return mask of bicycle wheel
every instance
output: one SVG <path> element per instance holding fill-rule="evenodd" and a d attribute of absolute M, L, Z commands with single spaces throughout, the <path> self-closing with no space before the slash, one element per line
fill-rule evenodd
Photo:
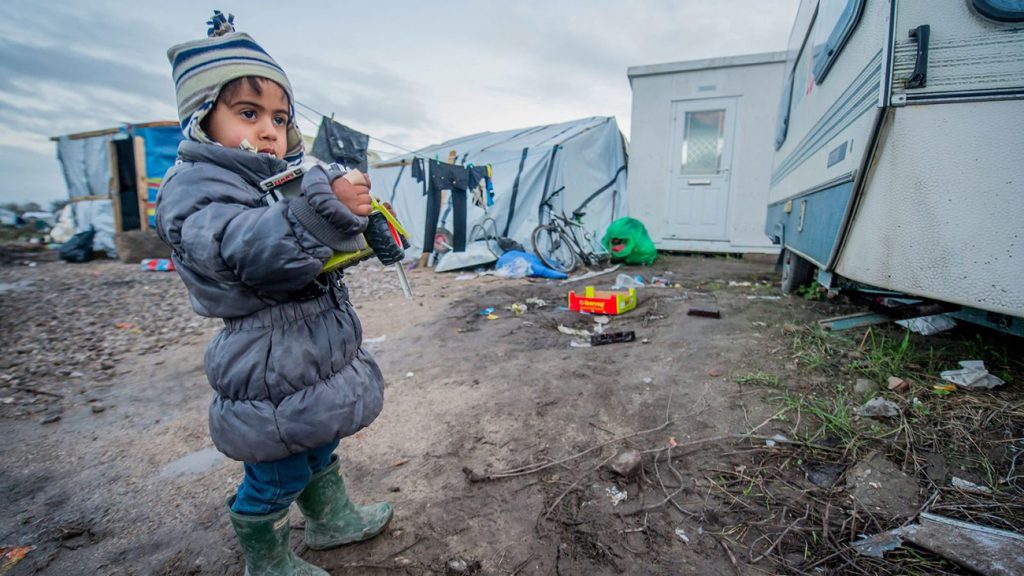
<path fill-rule="evenodd" d="M 577 257 L 570 244 L 564 237 L 561 231 L 557 226 L 549 224 L 541 224 L 536 227 L 532 234 L 532 243 L 534 252 L 546 266 L 559 272 L 568 273 L 572 272 L 577 266 Z"/>

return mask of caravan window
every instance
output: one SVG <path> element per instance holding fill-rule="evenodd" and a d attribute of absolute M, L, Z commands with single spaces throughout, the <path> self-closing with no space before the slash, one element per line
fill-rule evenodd
<path fill-rule="evenodd" d="M 789 124 L 793 86 L 793 72 L 790 72 L 787 76 L 784 86 L 777 116 L 777 121 L 774 144 L 775 150 L 779 150 L 785 142 Z"/>
<path fill-rule="evenodd" d="M 813 58 L 813 71 L 816 83 L 821 84 L 859 19 L 863 6 L 863 0 L 820 0 L 814 25 L 812 54 Z"/>
<path fill-rule="evenodd" d="M 977 12 L 990 19 L 1003 22 L 1020 22 L 1024 21 L 1024 0 L 971 0 L 971 3 Z"/>

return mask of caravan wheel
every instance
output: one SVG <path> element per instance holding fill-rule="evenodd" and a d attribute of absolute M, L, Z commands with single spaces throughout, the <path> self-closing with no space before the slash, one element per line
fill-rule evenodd
<path fill-rule="evenodd" d="M 815 268 L 813 264 L 805 259 L 786 249 L 784 254 L 781 283 L 781 291 L 785 294 L 792 294 L 801 287 L 810 283 L 814 277 Z"/>

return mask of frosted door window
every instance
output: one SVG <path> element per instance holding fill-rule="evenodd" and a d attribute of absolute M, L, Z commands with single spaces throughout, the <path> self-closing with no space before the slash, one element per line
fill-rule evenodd
<path fill-rule="evenodd" d="M 684 134 L 681 157 L 681 174 L 714 174 L 719 171 L 723 146 L 725 110 L 692 111 L 686 112 Z"/>

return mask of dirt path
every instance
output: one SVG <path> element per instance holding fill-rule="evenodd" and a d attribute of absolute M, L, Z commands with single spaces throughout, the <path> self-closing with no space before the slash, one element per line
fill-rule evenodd
<path fill-rule="evenodd" d="M 381 538 L 327 553 L 306 550 L 296 529 L 292 543 L 302 556 L 335 574 L 599 574 L 758 573 L 757 569 L 734 564 L 720 538 L 708 531 L 721 523 L 707 516 L 707 470 L 731 465 L 721 444 L 700 440 L 748 432 L 775 413 L 774 389 L 738 385 L 740 376 L 765 372 L 782 375 L 794 386 L 819 377 L 797 368 L 781 328 L 846 309 L 796 298 L 774 300 L 772 265 L 733 259 L 665 256 L 652 269 L 625 269 L 626 273 L 661 274 L 682 287 L 642 289 L 639 308 L 610 322 L 608 330 L 635 330 L 637 342 L 579 349 L 557 327 L 594 328 L 593 318 L 561 309 L 569 287 L 550 281 L 514 280 L 412 271 L 415 301 L 404 301 L 390 272 L 366 265 L 348 280 L 369 342 L 388 380 L 385 409 L 374 425 L 342 443 L 339 453 L 351 493 L 359 501 L 387 499 L 395 504 L 395 519 Z M 224 512 L 224 501 L 241 479 L 241 466 L 213 452 L 205 427 L 209 389 L 201 366 L 204 347 L 217 323 L 194 320 L 184 336 L 155 341 L 145 311 L 135 319 L 138 343 L 119 341 L 117 350 L 148 350 L 146 354 L 108 354 L 117 366 L 72 378 L 54 372 L 39 390 L 64 395 L 26 403 L 39 393 L 16 392 L 12 380 L 27 388 L 24 364 L 7 363 L 6 411 L 2 420 L 0 544 L 36 546 L 10 574 L 218 574 L 241 574 L 240 554 Z M 43 322 L 11 302 L 32 297 L 30 286 L 91 269 L 101 271 L 69 301 L 52 300 L 58 315 L 97 315 L 90 303 L 103 283 L 121 278 L 152 293 L 141 297 L 163 313 L 168 327 L 182 310 L 183 288 L 173 275 L 153 276 L 108 262 L 72 270 L 59 264 L 0 269 L 0 282 L 6 289 L 2 320 L 5 338 L 20 339 L 15 348 L 38 346 L 40 332 L 57 340 L 83 338 L 83 333 L 62 335 L 56 324 L 25 334 L 18 321 Z M 534 473 L 498 480 L 471 482 L 469 477 L 560 460 L 623 436 L 657 428 Z M 600 465 L 626 446 L 647 451 L 640 474 L 622 479 Z M 691 304 L 717 301 L 722 319 L 686 316 Z M 534 297 L 548 302 L 517 317 L 507 307 Z M 125 336 L 109 326 L 120 321 L 107 310 L 97 333 Z M 669 461 L 653 459 L 672 442 L 680 444 Z M 498 318 L 490 321 L 480 311 L 491 306 Z M 628 495 L 618 506 L 612 503 L 615 492 Z M 666 490 L 684 511 L 664 501 Z M 292 526 L 301 526 L 301 516 L 293 510 Z M 607 287 L 615 275 L 594 282 Z M 42 424 L 57 409 L 60 419 Z M 777 432 L 770 424 L 758 433 Z"/>

